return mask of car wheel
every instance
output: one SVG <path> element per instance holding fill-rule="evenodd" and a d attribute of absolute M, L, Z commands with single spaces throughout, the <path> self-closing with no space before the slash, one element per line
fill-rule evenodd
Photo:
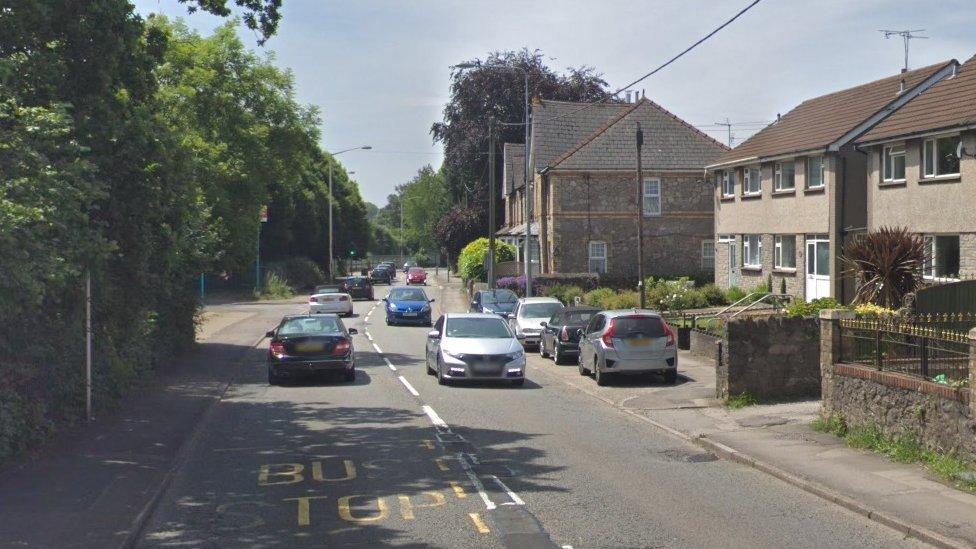
<path fill-rule="evenodd" d="M 677 381 L 677 369 L 673 370 L 669 370 L 665 371 L 663 375 L 665 384 L 675 385 Z"/>
<path fill-rule="evenodd" d="M 356 378 L 356 371 L 354 368 L 344 372 L 343 376 L 345 381 L 348 382 L 354 382 Z"/>
<path fill-rule="evenodd" d="M 512 380 L 511 384 L 515 387 L 522 387 L 524 384 L 524 377 L 520 379 Z"/>
<path fill-rule="evenodd" d="M 278 378 L 273 372 L 271 368 L 269 366 L 268 371 L 268 381 L 269 385 L 274 386 L 281 384 Z"/>
<path fill-rule="evenodd" d="M 584 368 L 583 364 L 582 353 L 578 356 L 578 359 L 577 361 L 579 373 L 582 376 L 588 376 L 590 372 L 589 371 L 588 369 Z"/>
<path fill-rule="evenodd" d="M 594 360 L 594 378 L 598 386 L 606 386 L 608 382 L 608 374 L 602 372 L 598 361 Z"/>
<path fill-rule="evenodd" d="M 546 350 L 544 339 L 540 338 L 539 344 L 539 353 L 542 358 L 548 358 L 549 354 Z"/>

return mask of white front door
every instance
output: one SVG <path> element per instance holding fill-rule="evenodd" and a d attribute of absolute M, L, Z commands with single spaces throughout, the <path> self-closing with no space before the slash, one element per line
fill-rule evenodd
<path fill-rule="evenodd" d="M 806 301 L 811 301 L 818 298 L 829 297 L 831 292 L 830 283 L 830 264 L 829 241 L 827 235 L 807 235 L 806 240 L 806 264 L 805 297 Z"/>

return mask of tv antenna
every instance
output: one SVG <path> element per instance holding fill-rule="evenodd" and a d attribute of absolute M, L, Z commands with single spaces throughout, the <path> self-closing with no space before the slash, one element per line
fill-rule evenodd
<path fill-rule="evenodd" d="M 915 39 L 928 39 L 929 37 L 917 35 L 916 33 L 924 32 L 924 29 L 906 30 L 897 30 L 883 29 L 878 31 L 883 33 L 885 40 L 893 36 L 899 36 L 902 38 L 904 47 L 904 66 L 901 72 L 907 72 L 909 69 L 909 48 L 910 40 Z"/>

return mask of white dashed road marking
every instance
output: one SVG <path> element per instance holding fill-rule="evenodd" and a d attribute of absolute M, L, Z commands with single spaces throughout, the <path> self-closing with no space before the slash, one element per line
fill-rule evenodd
<path fill-rule="evenodd" d="M 447 429 L 448 427 L 447 425 L 431 407 L 427 405 L 422 406 L 422 408 L 425 413 L 436 427 Z"/>
<path fill-rule="evenodd" d="M 413 396 L 420 396 L 414 387 L 409 383 L 403 375 L 398 376 L 400 381 L 407 389 Z"/>
<path fill-rule="evenodd" d="M 471 469 L 470 465 L 460 452 L 457 457 L 466 475 L 476 489 L 484 503 L 488 511 L 493 510 L 497 507 L 494 502 L 491 501 L 481 482 Z"/>

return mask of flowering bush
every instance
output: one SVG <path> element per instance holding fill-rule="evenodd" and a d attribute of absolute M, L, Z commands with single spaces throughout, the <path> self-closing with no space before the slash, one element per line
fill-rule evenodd
<path fill-rule="evenodd" d="M 855 312 L 859 317 L 868 318 L 885 318 L 894 316 L 897 312 L 895 310 L 869 303 L 867 304 L 862 304 L 855 307 Z"/>

